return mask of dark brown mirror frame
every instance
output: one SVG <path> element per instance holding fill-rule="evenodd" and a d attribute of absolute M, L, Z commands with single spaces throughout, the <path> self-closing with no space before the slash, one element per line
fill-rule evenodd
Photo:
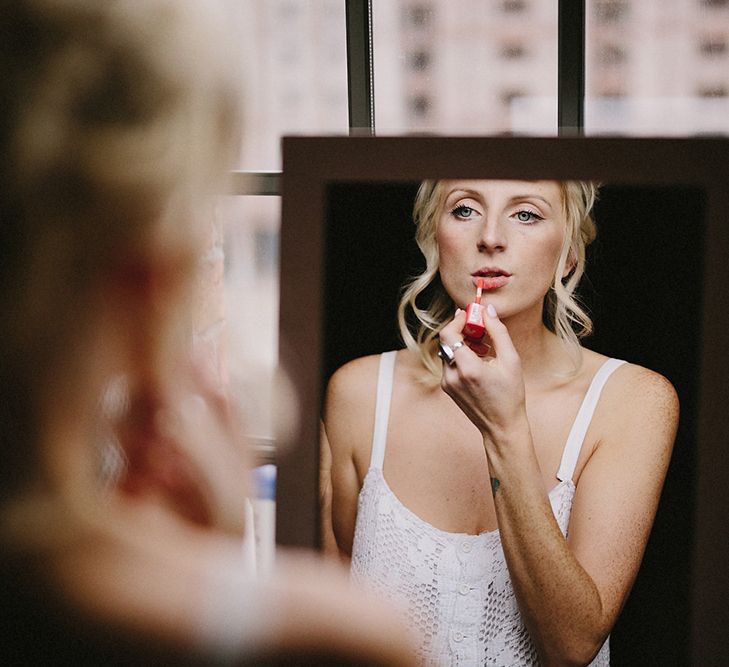
<path fill-rule="evenodd" d="M 283 140 L 282 229 L 281 236 L 280 361 L 292 378 L 300 399 L 301 423 L 295 443 L 279 459 L 277 533 L 280 545 L 318 548 L 318 431 L 322 389 L 323 301 L 327 195 L 330 184 L 353 182 L 417 182 L 425 178 L 579 179 L 632 185 L 697 187 L 706 194 L 703 270 L 703 294 L 695 296 L 702 301 L 697 420 L 696 485 L 694 492 L 694 543 L 692 549 L 690 607 L 691 665 L 723 665 L 729 650 L 729 456 L 722 450 L 729 445 L 729 411 L 723 403 L 729 372 L 729 139 L 713 138 L 679 139 L 622 138 L 422 137 L 288 137 Z"/>

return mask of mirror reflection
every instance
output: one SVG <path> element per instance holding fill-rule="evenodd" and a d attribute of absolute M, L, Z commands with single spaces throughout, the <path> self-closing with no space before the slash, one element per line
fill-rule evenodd
<path fill-rule="evenodd" d="M 447 664 L 460 659 L 506 664 L 523 655 L 528 662 L 570 659 L 598 665 L 626 658 L 638 640 L 648 646 L 660 635 L 679 665 L 686 646 L 692 499 L 699 333 L 704 198 L 699 188 L 546 181 L 467 180 L 414 183 L 339 183 L 328 187 L 324 351 L 324 436 L 322 445 L 323 541 L 326 551 L 350 563 L 355 578 L 404 606 L 411 625 L 422 634 L 419 657 L 426 664 Z M 647 606 L 654 610 L 651 629 L 637 615 Z"/>

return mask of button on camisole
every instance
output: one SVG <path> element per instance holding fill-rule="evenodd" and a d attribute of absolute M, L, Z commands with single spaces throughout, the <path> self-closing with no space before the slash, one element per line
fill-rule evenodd
<path fill-rule="evenodd" d="M 419 639 L 418 658 L 421 664 L 434 667 L 483 665 L 497 667 L 539 665 L 537 653 L 520 615 L 501 544 L 498 529 L 476 535 L 443 531 L 421 519 L 402 504 L 389 487 L 382 474 L 396 351 L 383 353 L 380 362 L 371 463 L 359 496 L 351 566 L 353 578 L 391 600 L 403 610 L 407 620 Z M 590 384 L 566 442 L 557 476 L 559 483 L 549 492 L 549 499 L 560 529 L 566 538 L 575 487 L 572 478 L 581 447 L 604 384 L 612 373 L 624 361 L 609 359 L 600 368 Z M 609 666 L 608 640 L 590 665 L 597 667 Z"/>

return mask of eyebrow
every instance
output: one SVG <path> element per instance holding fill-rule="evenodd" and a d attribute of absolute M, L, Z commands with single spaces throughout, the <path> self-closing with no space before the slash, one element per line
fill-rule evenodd
<path fill-rule="evenodd" d="M 446 194 L 446 201 L 452 197 L 453 195 L 466 196 L 476 199 L 482 200 L 484 199 L 481 193 L 477 191 L 468 189 L 457 188 Z M 553 207 L 551 203 L 541 195 L 535 194 L 524 194 L 522 195 L 516 195 L 509 198 L 510 203 L 521 200 L 532 199 L 536 199 L 542 202 L 552 211 Z"/>

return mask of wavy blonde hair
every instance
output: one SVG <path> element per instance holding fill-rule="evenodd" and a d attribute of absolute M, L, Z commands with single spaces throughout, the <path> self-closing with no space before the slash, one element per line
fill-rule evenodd
<path fill-rule="evenodd" d="M 397 311 L 400 333 L 407 348 L 418 352 L 425 367 L 428 371 L 427 380 L 440 381 L 441 365 L 437 357 L 437 340 L 439 333 L 452 317 L 456 304 L 441 285 L 439 273 L 439 251 L 436 239 L 437 226 L 445 200 L 444 181 L 426 180 L 421 183 L 414 202 L 413 216 L 416 227 L 416 241 L 426 261 L 425 271 L 405 282 Z M 552 285 L 544 299 L 543 318 L 545 325 L 563 341 L 575 363 L 575 371 L 580 367 L 580 338 L 592 333 L 592 321 L 574 293 L 584 272 L 586 246 L 594 240 L 597 231 L 591 212 L 598 193 L 598 184 L 582 181 L 560 181 L 566 230 Z M 570 272 L 563 278 L 566 268 Z"/>
<path fill-rule="evenodd" d="M 208 211 L 210 194 L 218 192 L 239 144 L 240 86 L 232 55 L 223 48 L 224 18 L 195 0 L 15 0 L 0 7 L 2 77 L 0 81 L 0 153 L 0 327 L 0 499 L 32 476 L 44 421 L 44 396 L 64 378 L 78 376 L 93 325 L 99 289 L 112 275 L 115 266 L 145 255 L 154 243 L 194 260 L 193 256 L 206 230 L 198 210 Z"/>

